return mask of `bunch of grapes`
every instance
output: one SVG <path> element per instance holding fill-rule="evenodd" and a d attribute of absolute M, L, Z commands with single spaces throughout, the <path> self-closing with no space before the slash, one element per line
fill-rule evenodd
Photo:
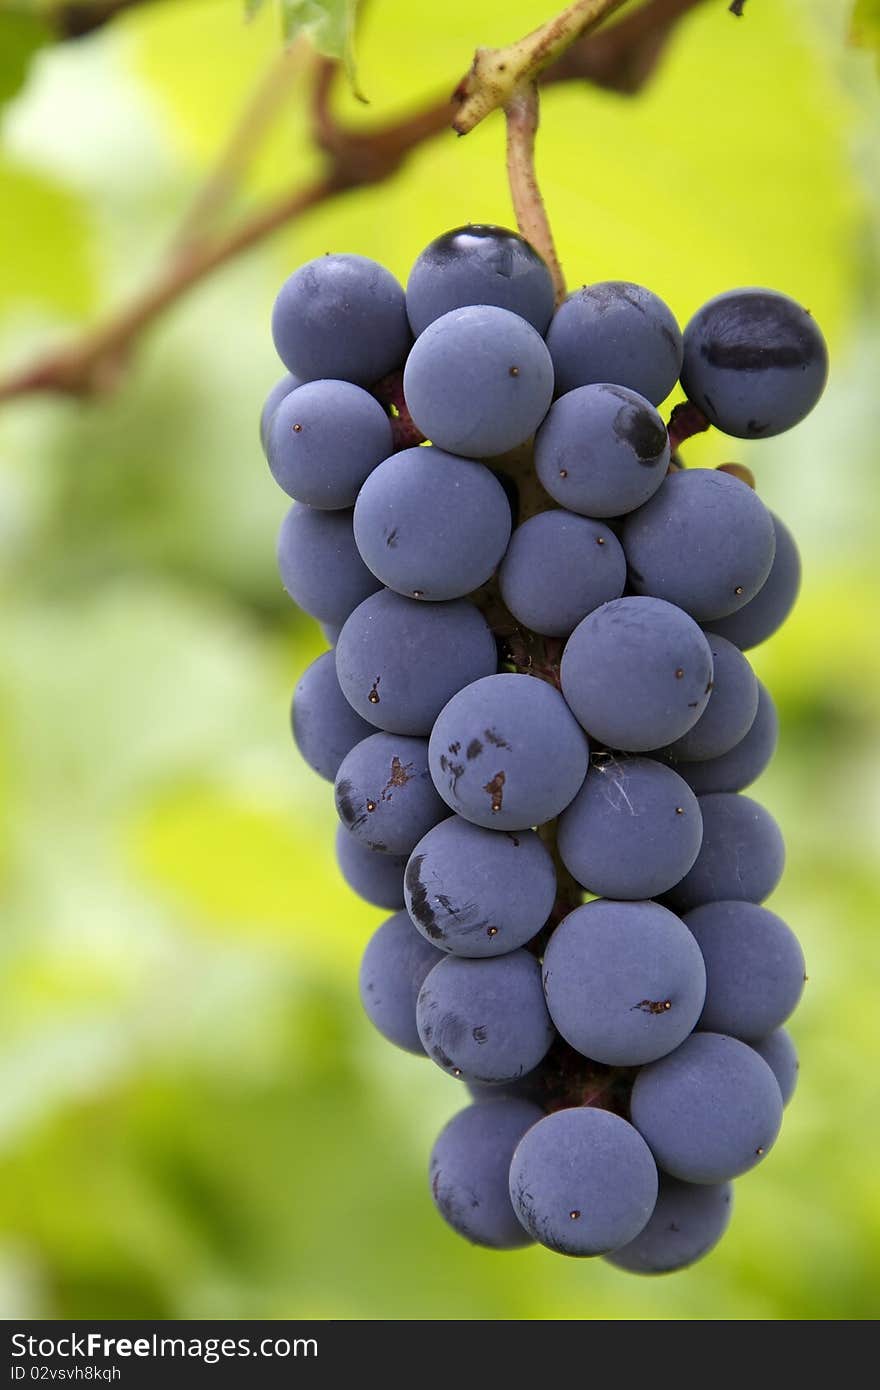
<path fill-rule="evenodd" d="M 440 236 L 416 260 L 405 291 L 384 267 L 357 255 L 326 255 L 299 268 L 282 286 L 273 313 L 274 342 L 289 373 L 269 395 L 261 431 L 273 477 L 295 501 L 281 527 L 278 565 L 290 598 L 321 622 L 331 647 L 300 678 L 291 717 L 301 756 L 336 788 L 338 863 L 348 884 L 368 902 L 394 912 L 367 944 L 359 979 L 366 1013 L 390 1042 L 423 1055 L 468 1086 L 472 1102 L 443 1129 L 430 1158 L 431 1191 L 442 1216 L 469 1241 L 500 1249 L 536 1242 L 570 1256 L 604 1256 L 626 1270 L 657 1273 L 684 1267 L 712 1248 L 729 1222 L 732 1180 L 755 1166 L 772 1147 L 796 1079 L 797 1055 L 783 1026 L 802 994 L 805 961 L 794 933 L 763 903 L 783 872 L 784 844 L 774 819 L 743 792 L 772 758 L 777 736 L 775 705 L 743 654 L 778 629 L 796 600 L 800 563 L 790 532 L 761 502 L 743 466 L 685 470 L 657 408 L 681 380 L 691 416 L 736 438 L 770 437 L 801 421 L 821 395 L 828 367 L 824 340 L 808 313 L 780 292 L 736 289 L 704 304 L 682 333 L 665 302 L 635 283 L 586 285 L 556 309 L 549 270 L 526 240 L 499 227 L 469 226 Z"/>

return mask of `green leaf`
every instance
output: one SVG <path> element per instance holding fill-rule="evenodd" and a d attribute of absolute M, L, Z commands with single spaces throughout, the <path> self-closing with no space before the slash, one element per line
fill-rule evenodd
<path fill-rule="evenodd" d="M 0 13 L 0 105 L 4 104 L 15 96 L 24 83 L 33 54 L 41 47 L 52 40 L 51 32 L 45 21 L 37 15 L 20 11 Z"/>
<path fill-rule="evenodd" d="M 359 99 L 364 100 L 357 86 L 354 52 L 354 33 L 360 0 L 280 0 L 283 33 L 286 41 L 290 42 L 303 34 L 309 37 L 317 51 L 325 56 L 343 61 L 352 89 Z M 264 8 L 266 0 L 244 0 L 246 17 L 251 18 Z"/>
<path fill-rule="evenodd" d="M 873 50 L 876 62 L 880 65 L 880 0 L 855 0 L 850 27 L 850 39 L 853 44 Z"/>

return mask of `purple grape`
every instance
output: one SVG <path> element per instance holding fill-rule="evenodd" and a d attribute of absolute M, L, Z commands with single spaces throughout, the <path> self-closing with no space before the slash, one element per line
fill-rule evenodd
<path fill-rule="evenodd" d="M 706 972 L 698 944 L 679 918 L 656 903 L 597 900 L 573 910 L 554 931 L 544 953 L 543 979 L 549 1013 L 558 1031 L 578 1052 L 596 1061 L 615 1066 L 637 1066 L 656 1060 L 679 1046 L 698 1023 L 706 992 Z"/>
<path fill-rule="evenodd" d="M 669 438 L 661 417 L 648 400 L 623 386 L 606 383 L 579 387 L 555 401 L 535 439 L 535 466 L 538 478 L 551 497 L 570 510 L 591 517 L 616 517 L 642 506 L 657 492 L 666 477 L 670 456 Z"/>
<path fill-rule="evenodd" d="M 704 633 L 684 611 L 658 598 L 626 597 L 609 602 L 592 612 L 576 628 L 566 644 L 561 663 L 561 681 L 564 698 L 584 728 L 595 739 L 611 748 L 643 753 L 662 747 L 685 734 L 697 721 L 708 703 L 713 673 L 711 651 Z"/>
<path fill-rule="evenodd" d="M 543 339 L 528 322 L 505 309 L 482 305 L 453 310 L 430 324 L 417 340 L 407 360 L 404 376 L 404 393 L 411 417 L 423 434 L 440 448 L 475 459 L 497 456 L 520 445 L 535 432 L 549 408 L 553 392 L 553 366 Z"/>
<path fill-rule="evenodd" d="M 642 286 L 622 281 L 610 281 L 587 285 L 571 294 L 559 308 L 549 328 L 547 340 L 553 359 L 559 394 L 587 384 L 615 382 L 636 391 L 658 406 L 674 388 L 682 365 L 682 334 L 672 313 L 658 296 Z"/>
<path fill-rule="evenodd" d="M 551 636 L 567 636 L 589 612 L 622 594 L 626 580 L 626 560 L 618 539 L 610 529 L 598 521 L 563 510 L 552 510 L 532 516 L 514 531 L 498 576 L 503 601 L 516 620 L 532 631 Z"/>
<path fill-rule="evenodd" d="M 272 315 L 272 331 L 276 348 L 287 369 L 302 380 L 339 379 L 365 386 L 374 383 L 402 364 L 411 343 L 404 291 L 388 270 L 372 260 L 356 254 L 335 254 L 319 257 L 302 265 L 285 281 L 276 299 Z"/>
<path fill-rule="evenodd" d="M 545 333 L 554 310 L 554 286 L 545 262 L 528 242 L 517 233 L 497 226 L 470 224 L 445 233 L 430 243 L 415 261 L 406 288 L 407 309 L 413 333 L 417 336 L 432 322 L 452 310 L 471 305 L 491 305 L 511 311 L 526 320 L 541 334 Z"/>
<path fill-rule="evenodd" d="M 714 901 L 697 907 L 684 915 L 684 922 L 697 941 L 706 964 L 706 1000 L 698 1025 L 704 1031 L 723 1033 L 755 1044 L 781 1025 L 793 1012 L 803 992 L 805 977 L 804 955 L 795 934 L 775 913 L 748 901 Z"/>
<path fill-rule="evenodd" d="M 654 1207 L 658 1189 L 658 1175 L 649 1148 L 633 1126 L 611 1112 L 595 1108 L 562 1109 L 542 1119 L 527 1131 L 515 1150 L 510 1169 L 510 1192 L 515 1212 L 532 1238 L 558 1253 L 580 1257 L 605 1254 L 632 1241 L 645 1226 Z"/>
<path fill-rule="evenodd" d="M 556 893 L 556 873 L 550 852 L 534 832 L 503 833 L 478 827 L 454 815 L 429 830 L 414 848 L 405 873 L 406 905 L 413 922 L 424 938 L 443 951 L 467 957 L 499 956 L 526 944 L 544 925 L 552 910 Z"/>
<path fill-rule="evenodd" d="M 369 569 L 388 587 L 408 597 L 433 601 L 460 598 L 478 588 L 490 578 L 505 552 L 511 533 L 510 507 L 503 487 L 485 465 L 428 446 L 404 450 L 385 460 L 367 477 L 354 510 L 354 531 L 358 549 Z"/>
<path fill-rule="evenodd" d="M 474 1104 L 457 1113 L 441 1132 L 433 1148 L 430 1161 L 430 1181 L 433 1200 L 442 1217 L 457 1233 L 473 1243 L 495 1249 L 514 1249 L 530 1244 L 532 1240 L 520 1223 L 512 1207 L 509 1188 L 510 1163 L 516 1146 L 530 1127 L 542 1118 L 543 1111 L 525 1100 L 502 1098 L 490 1102 Z"/>
<path fill-rule="evenodd" d="M 625 519 L 621 541 L 628 560 L 630 583 L 637 593 L 662 598 L 679 606 L 700 622 L 712 622 L 736 611 L 754 598 L 769 575 L 775 551 L 775 534 L 772 517 L 753 489 L 733 475 L 714 469 L 689 469 L 670 473 L 651 499 Z"/>
<path fill-rule="evenodd" d="M 335 782 L 336 807 L 342 824 L 365 848 L 395 855 L 408 855 L 424 834 L 446 815 L 446 808 L 433 786 L 428 768 L 426 740 L 377 731 L 357 744 L 341 762 Z"/>
<path fill-rule="evenodd" d="M 674 886 L 694 863 L 702 841 L 702 820 L 697 799 L 685 782 L 670 768 L 648 758 L 621 758 L 595 754 L 581 790 L 562 814 L 557 828 L 557 845 L 562 862 L 579 884 L 596 895 L 613 899 L 636 900 L 652 898 Z"/>
<path fill-rule="evenodd" d="M 429 740 L 429 765 L 439 793 L 454 811 L 475 824 L 500 831 L 519 831 L 544 823 L 559 814 L 575 796 L 587 772 L 588 743 L 560 694 L 547 683 L 522 674 L 501 673 L 473 682 L 453 696 L 437 718 Z"/>
<path fill-rule="evenodd" d="M 343 694 L 355 710 L 373 725 L 394 733 L 427 736 L 444 705 L 457 691 L 497 669 L 497 650 L 494 636 L 476 606 L 464 600 L 426 605 L 384 589 L 371 596 L 350 615 L 339 636 L 336 648 L 337 673 Z"/>

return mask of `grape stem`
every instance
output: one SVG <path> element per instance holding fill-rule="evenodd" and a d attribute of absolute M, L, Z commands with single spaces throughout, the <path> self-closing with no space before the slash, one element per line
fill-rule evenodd
<path fill-rule="evenodd" d="M 116 388 L 128 372 L 143 334 L 190 290 L 231 261 L 312 210 L 356 188 L 382 183 L 396 173 L 414 151 L 452 126 L 461 132 L 471 128 L 497 107 L 510 104 L 520 83 L 582 82 L 633 97 L 649 80 L 674 28 L 686 13 L 705 0 L 649 0 L 613 25 L 594 35 L 591 29 L 621 4 L 621 0 L 583 0 L 505 50 L 481 49 L 453 96 L 430 100 L 401 118 L 365 128 L 342 125 L 331 111 L 329 97 L 341 65 L 316 56 L 308 66 L 313 144 L 324 156 L 324 168 L 307 180 L 285 189 L 263 205 L 242 214 L 231 226 L 217 227 L 271 123 L 281 115 L 286 97 L 297 96 L 298 60 L 273 62 L 236 126 L 212 174 L 184 218 L 156 272 L 134 296 L 71 341 L 43 349 L 39 355 L 0 378 L 0 402 L 44 391 L 79 398 L 98 397 Z M 111 0 L 101 8 L 101 23 L 129 5 Z M 515 64 L 505 76 L 505 53 Z M 485 77 L 486 93 L 478 99 L 478 90 Z M 549 259 L 546 241 L 538 247 Z"/>
<path fill-rule="evenodd" d="M 515 88 L 505 107 L 507 138 L 507 170 L 513 206 L 519 230 L 544 259 L 552 277 L 557 306 L 564 300 L 566 293 L 565 279 L 558 257 L 548 216 L 537 178 L 535 163 L 535 145 L 539 119 L 539 99 L 537 83 L 533 78 Z"/>
<path fill-rule="evenodd" d="M 540 74 L 577 41 L 589 33 L 623 4 L 626 0 L 576 0 L 562 12 L 524 37 L 502 48 L 478 48 L 470 70 L 454 94 L 459 107 L 452 127 L 460 136 L 470 132 L 495 109 L 508 106 L 519 90 L 534 83 Z"/>

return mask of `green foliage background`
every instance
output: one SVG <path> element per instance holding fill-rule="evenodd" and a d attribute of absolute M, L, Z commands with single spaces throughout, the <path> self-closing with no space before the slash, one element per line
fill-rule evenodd
<path fill-rule="evenodd" d="M 0 1311 L 6 1316 L 634 1319 L 863 1319 L 875 1316 L 880 1218 L 877 997 L 880 647 L 877 642 L 878 104 L 873 56 L 845 48 L 847 16 L 836 0 L 750 0 L 742 21 L 707 3 L 685 25 L 655 83 L 634 102 L 590 89 L 554 89 L 544 101 L 540 167 L 570 282 L 616 276 L 652 284 L 684 319 L 706 297 L 733 284 L 774 284 L 805 301 L 827 329 L 835 359 L 832 386 L 810 421 L 783 439 L 741 447 L 708 435 L 687 448 L 691 463 L 743 459 L 802 541 L 807 577 L 796 617 L 755 662 L 780 702 L 781 753 L 757 791 L 788 832 L 789 871 L 772 904 L 800 931 L 811 978 L 793 1029 L 802 1054 L 802 1082 L 775 1153 L 738 1188 L 733 1229 L 717 1253 L 693 1271 L 653 1283 L 534 1250 L 501 1257 L 467 1247 L 435 1218 L 424 1177 L 430 1143 L 462 1093 L 428 1063 L 396 1053 L 370 1032 L 355 997 L 358 954 L 381 914 L 355 902 L 334 873 L 330 790 L 296 761 L 286 729 L 288 692 L 322 639 L 286 602 L 274 570 L 274 534 L 284 510 L 255 442 L 258 405 L 276 375 L 267 320 L 276 285 L 300 261 L 332 247 L 376 255 L 401 275 L 433 234 L 469 219 L 509 221 L 500 122 L 426 146 L 393 183 L 345 197 L 222 272 L 173 310 L 144 344 L 123 389 L 99 405 L 33 398 L 0 411 L 0 896 Z M 279 38 L 271 6 L 243 27 L 240 0 L 180 0 L 141 8 L 91 38 L 40 51 L 24 85 L 3 112 L 0 163 L 0 352 L 7 365 L 80 326 L 139 285 Z M 367 122 L 453 84 L 477 43 L 502 43 L 542 21 L 553 7 L 538 0 L 449 0 L 441 6 L 374 0 L 358 40 L 359 80 L 372 106 L 345 99 L 350 119 Z M 298 87 L 248 180 L 247 197 L 262 196 L 312 167 Z M 0 92 L 14 91 L 21 52 L 5 28 Z M 22 7 L 4 6 L 0 25 L 21 21 Z"/>

